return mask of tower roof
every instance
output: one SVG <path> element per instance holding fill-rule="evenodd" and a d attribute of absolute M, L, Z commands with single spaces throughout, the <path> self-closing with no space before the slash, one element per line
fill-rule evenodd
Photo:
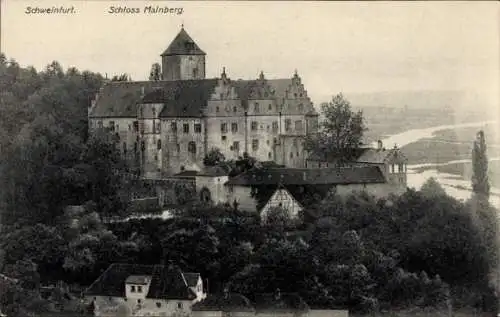
<path fill-rule="evenodd" d="M 206 55 L 206 53 L 200 49 L 198 45 L 194 41 L 182 27 L 180 31 L 165 51 L 160 56 L 171 55 Z"/>

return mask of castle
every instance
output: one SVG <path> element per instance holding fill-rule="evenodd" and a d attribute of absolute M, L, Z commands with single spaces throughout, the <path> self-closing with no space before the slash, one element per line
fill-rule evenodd
<path fill-rule="evenodd" d="M 120 144 L 120 150 L 131 164 L 135 164 L 146 178 L 177 174 L 184 170 L 199 170 L 203 165 L 203 158 L 213 148 L 219 149 L 227 159 L 235 159 L 246 153 L 260 161 L 273 161 L 281 165 L 300 168 L 306 166 L 306 155 L 303 142 L 306 135 L 318 131 L 318 116 L 297 71 L 290 78 L 276 79 L 267 79 L 262 71 L 256 80 L 231 80 L 223 68 L 220 78 L 206 79 L 206 55 L 182 27 L 176 37 L 162 54 L 162 80 L 123 82 L 109 82 L 104 85 L 89 108 L 89 127 L 91 131 L 100 128 L 106 128 L 114 133 Z"/>

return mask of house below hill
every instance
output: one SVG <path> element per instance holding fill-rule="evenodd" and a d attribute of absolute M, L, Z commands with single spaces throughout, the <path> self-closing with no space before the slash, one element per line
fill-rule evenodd
<path fill-rule="evenodd" d="M 192 305 L 206 297 L 203 286 L 203 282 L 199 273 L 186 273 L 171 265 L 144 265 L 122 264 L 112 264 L 84 293 L 85 299 L 94 306 L 94 316 L 190 316 Z"/>

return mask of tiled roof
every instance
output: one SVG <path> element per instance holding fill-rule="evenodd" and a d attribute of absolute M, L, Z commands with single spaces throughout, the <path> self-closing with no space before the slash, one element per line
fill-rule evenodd
<path fill-rule="evenodd" d="M 238 185 L 242 186 L 261 185 L 275 185 L 280 184 L 285 185 L 318 184 L 352 184 L 375 183 L 383 183 L 386 181 L 382 172 L 378 166 L 352 166 L 354 167 L 330 168 L 306 169 L 282 168 L 254 169 L 236 176 L 228 180 L 227 185 Z"/>
<path fill-rule="evenodd" d="M 88 296 L 98 296 L 125 297 L 125 287 L 126 281 L 129 277 L 134 275 L 151 276 L 152 280 L 146 298 L 159 299 L 167 299 L 192 300 L 196 298 L 195 294 L 186 284 L 181 271 L 177 268 L 173 266 L 155 265 L 114 264 L 113 264 L 84 292 Z"/>
<path fill-rule="evenodd" d="M 222 165 L 224 166 L 207 166 L 203 168 L 200 172 L 198 172 L 196 176 L 205 176 L 210 177 L 225 176 L 229 175 L 230 169 L 228 169 L 226 165 Z"/>
<path fill-rule="evenodd" d="M 187 272 L 189 273 L 183 273 L 184 279 L 185 277 L 186 282 L 189 287 L 193 287 L 197 286 L 198 281 L 200 277 L 200 274 L 198 273 L 193 273 Z"/>
<path fill-rule="evenodd" d="M 162 56 L 167 55 L 207 55 L 199 47 L 183 28 L 180 31 L 165 51 L 161 54 Z"/>
<path fill-rule="evenodd" d="M 232 312 L 236 311 L 243 312 L 250 312 L 255 311 L 249 299 L 244 296 L 240 294 L 234 293 L 230 293 L 228 294 L 212 294 L 207 296 L 204 300 L 193 305 L 192 310 L 195 311 L 215 311 Z"/>
<path fill-rule="evenodd" d="M 159 117 L 198 117 L 202 116 L 208 101 L 218 83 L 218 79 L 204 79 L 200 80 L 158 81 L 116 82 L 111 82 L 104 85 L 99 94 L 95 107 L 90 111 L 89 117 L 128 117 L 132 118 L 137 116 L 137 104 L 142 103 L 161 103 L 165 105 Z M 248 100 L 251 90 L 258 86 L 259 80 L 239 80 L 230 82 L 235 88 L 244 108 L 248 109 Z M 266 81 L 272 88 L 275 92 L 274 97 L 270 96 L 267 98 L 277 98 L 279 103 L 285 92 L 292 83 L 292 79 L 270 79 Z M 311 109 L 308 113 L 315 110 Z"/>
<path fill-rule="evenodd" d="M 299 311 L 304 312 L 309 310 L 309 306 L 305 302 L 298 294 L 292 293 L 282 293 L 278 296 L 273 293 L 268 294 L 257 294 L 255 297 L 255 307 L 258 312 L 264 312 L 268 311 L 277 312 L 295 312 Z"/>

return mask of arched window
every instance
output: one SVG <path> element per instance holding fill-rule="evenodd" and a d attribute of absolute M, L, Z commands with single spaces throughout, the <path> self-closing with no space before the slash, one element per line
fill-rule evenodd
<path fill-rule="evenodd" d="M 196 143 L 192 141 L 188 143 L 188 152 L 192 154 L 196 154 Z"/>
<path fill-rule="evenodd" d="M 161 150 L 161 140 L 158 140 L 157 143 L 157 149 L 160 150 Z"/>

